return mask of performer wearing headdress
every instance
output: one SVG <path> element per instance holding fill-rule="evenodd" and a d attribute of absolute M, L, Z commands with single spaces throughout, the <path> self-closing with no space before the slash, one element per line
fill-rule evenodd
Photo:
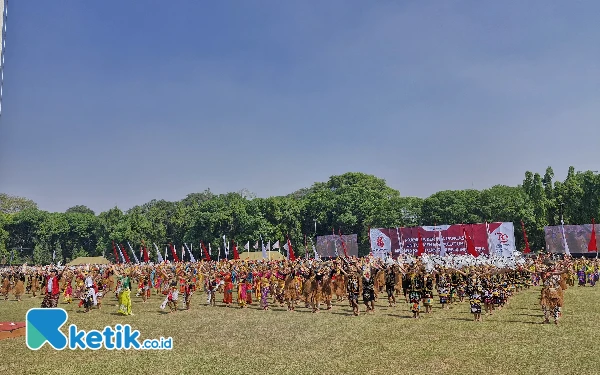
<path fill-rule="evenodd" d="M 359 308 L 358 299 L 360 292 L 360 279 L 355 267 L 350 265 L 349 272 L 347 272 L 343 269 L 339 269 L 346 277 L 347 283 L 346 287 L 348 298 L 349 303 L 353 310 L 354 315 L 357 316 L 359 315 Z"/>
<path fill-rule="evenodd" d="M 370 269 L 366 269 L 363 273 L 362 282 L 363 291 L 362 294 L 363 298 L 363 302 L 367 309 L 367 313 L 374 313 L 374 302 L 375 298 L 374 291 L 374 281 L 372 277 Z"/>
<path fill-rule="evenodd" d="M 21 301 L 21 296 L 24 294 L 25 290 L 25 283 L 26 277 L 25 279 L 25 274 L 21 272 L 19 272 L 19 273 L 15 275 L 15 281 L 16 283 L 14 289 L 14 295 L 17 301 Z"/>
<path fill-rule="evenodd" d="M 542 270 L 541 277 L 543 285 L 540 302 L 544 316 L 544 323 L 549 323 L 550 316 L 552 316 L 556 325 L 560 317 L 564 298 L 563 289 L 561 285 L 561 275 L 569 271 L 567 270 L 557 270 L 555 265 L 550 262 L 549 261 L 545 268 Z"/>
<path fill-rule="evenodd" d="M 10 281 L 9 276 L 6 272 L 5 274 L 3 274 L 2 282 L 2 286 L 0 290 L 1 294 L 5 297 L 5 301 L 9 299 L 8 294 L 9 296 L 10 286 Z"/>
<path fill-rule="evenodd" d="M 409 301 L 411 305 L 411 311 L 413 314 L 413 318 L 418 319 L 420 316 L 420 304 L 422 297 L 423 292 L 422 277 L 418 273 L 416 267 L 413 266 L 413 268 L 409 274 L 408 291 L 408 295 Z"/>
<path fill-rule="evenodd" d="M 385 282 L 386 290 L 388 298 L 389 307 L 394 307 L 396 304 L 395 294 L 396 276 L 395 270 L 393 265 L 389 265 L 385 272 Z"/>
<path fill-rule="evenodd" d="M 425 308 L 425 313 L 429 314 L 430 313 L 432 312 L 433 298 L 434 292 L 433 277 L 427 274 L 424 278 L 423 301 L 423 305 Z"/>
<path fill-rule="evenodd" d="M 438 292 L 440 303 L 442 307 L 442 309 L 449 309 L 449 304 L 448 306 L 450 289 L 450 284 L 449 282 L 445 282 L 438 287 Z"/>
<path fill-rule="evenodd" d="M 481 286 L 476 284 L 471 291 L 470 296 L 470 310 L 474 317 L 474 321 L 481 321 L 481 314 L 482 310 L 481 305 L 481 301 L 482 297 L 481 292 Z"/>
<path fill-rule="evenodd" d="M 84 285 L 86 289 L 85 293 L 83 293 L 81 297 L 86 313 L 90 311 L 91 307 L 97 305 L 97 301 L 96 290 L 94 286 L 94 282 L 92 274 L 88 274 L 84 281 Z"/>
<path fill-rule="evenodd" d="M 211 270 L 211 272 L 206 279 L 206 284 L 205 286 L 207 294 L 207 304 L 211 306 L 216 306 L 216 293 L 218 286 L 217 280 L 216 279 Z"/>
<path fill-rule="evenodd" d="M 31 290 L 33 297 L 36 297 L 36 293 L 39 291 L 40 285 L 40 276 L 37 270 L 31 278 Z"/>
<path fill-rule="evenodd" d="M 245 279 L 246 289 L 246 304 L 251 306 L 253 302 L 252 297 L 252 293 L 253 289 L 254 279 L 252 271 L 248 271 Z"/>
<path fill-rule="evenodd" d="M 244 279 L 243 280 L 242 278 L 238 284 L 238 303 L 240 307 L 241 308 L 245 308 L 247 303 L 247 284 Z"/>
<path fill-rule="evenodd" d="M 66 285 L 63 295 L 65 303 L 70 304 L 72 301 L 73 300 L 72 296 L 73 292 L 72 287 L 70 282 L 69 281 Z"/>
<path fill-rule="evenodd" d="M 118 271 L 115 270 L 115 274 L 119 277 L 120 290 L 118 295 L 119 305 L 118 313 L 124 315 L 133 315 L 132 311 L 131 294 L 131 279 L 129 275 L 129 271 L 126 271 L 125 275 L 121 275 Z"/>
<path fill-rule="evenodd" d="M 587 277 L 586 276 L 586 268 L 583 264 L 577 272 L 578 280 L 578 286 L 585 286 Z"/>
<path fill-rule="evenodd" d="M 168 305 L 170 309 L 169 313 L 173 313 L 177 311 L 178 300 L 179 292 L 177 289 L 177 285 L 175 281 L 171 284 L 171 287 L 169 293 L 167 297 L 168 301 Z"/>
<path fill-rule="evenodd" d="M 282 275 L 285 277 L 283 289 L 283 296 L 284 300 L 287 305 L 288 311 L 295 311 L 295 306 L 298 296 L 299 285 L 298 284 L 298 280 L 296 277 L 296 271 L 292 270 L 289 266 L 283 270 Z"/>
<path fill-rule="evenodd" d="M 195 290 L 195 284 L 192 279 L 192 277 L 188 277 L 186 287 L 185 285 L 184 294 L 184 299 L 186 310 L 189 310 L 191 306 L 191 299 L 193 294 Z"/>
<path fill-rule="evenodd" d="M 59 282 L 62 275 L 58 276 L 56 269 L 52 269 L 50 273 L 46 278 L 46 293 L 41 305 L 42 308 L 53 308 L 57 307 L 58 301 L 60 294 Z"/>
<path fill-rule="evenodd" d="M 233 286 L 232 273 L 228 271 L 223 273 L 224 287 L 224 294 L 223 301 L 227 307 L 231 307 L 230 306 L 232 302 L 233 290 Z"/>
<path fill-rule="evenodd" d="M 141 292 L 143 303 L 146 303 L 151 294 L 151 287 L 149 278 L 146 276 L 142 275 L 140 278 L 139 283 L 141 290 Z"/>
<path fill-rule="evenodd" d="M 272 279 L 273 277 L 272 285 L 274 285 L 274 304 L 275 302 L 279 303 L 280 307 L 283 307 L 285 300 L 284 296 L 285 280 L 285 275 L 276 268 L 273 274 Z"/>
<path fill-rule="evenodd" d="M 269 310 L 268 297 L 270 289 L 270 283 L 266 273 L 264 273 L 260 279 L 261 301 L 261 306 L 264 310 Z"/>

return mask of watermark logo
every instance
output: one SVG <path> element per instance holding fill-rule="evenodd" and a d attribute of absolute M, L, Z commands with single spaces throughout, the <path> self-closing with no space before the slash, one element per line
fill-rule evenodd
<path fill-rule="evenodd" d="M 146 339 L 141 342 L 139 330 L 133 330 L 129 324 L 122 325 L 118 324 L 114 327 L 106 326 L 102 331 L 96 330 L 87 331 L 78 329 L 76 325 L 71 324 L 68 329 L 68 337 L 59 329 L 67 322 L 68 314 L 63 308 L 33 308 L 26 313 L 26 346 L 32 350 L 38 350 L 47 343 L 56 350 L 62 350 L 68 347 L 70 350 L 83 349 L 97 350 L 103 348 L 110 350 L 171 350 L 173 345 L 172 338 Z"/>
<path fill-rule="evenodd" d="M 62 350 L 67 346 L 68 342 L 67 337 L 59 330 L 66 322 L 68 317 L 67 312 L 63 309 L 54 308 L 50 309 L 40 309 L 30 309 L 26 315 L 26 343 L 28 348 L 32 350 L 38 350 L 47 342 L 53 348 L 57 350 Z"/>

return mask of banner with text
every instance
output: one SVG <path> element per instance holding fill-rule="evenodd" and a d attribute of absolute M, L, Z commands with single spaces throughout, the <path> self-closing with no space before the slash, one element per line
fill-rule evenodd
<path fill-rule="evenodd" d="M 563 235 L 562 226 L 550 226 L 544 227 L 545 234 L 546 248 L 547 251 L 553 253 L 565 253 L 565 243 L 564 239 L 566 238 L 566 244 L 570 253 L 588 253 L 588 245 L 591 237 L 592 225 L 590 224 L 586 224 L 584 225 L 564 225 L 564 238 Z M 600 244 L 600 224 L 595 224 L 597 243 Z"/>
<path fill-rule="evenodd" d="M 514 226 L 512 222 L 495 222 L 493 223 L 444 225 L 379 229 L 371 229 L 370 234 L 371 250 L 374 256 L 384 258 L 389 256 L 396 258 L 402 254 L 416 255 L 418 247 L 418 238 L 420 233 L 423 242 L 425 254 L 433 254 L 462 255 L 466 254 L 466 243 L 464 232 L 474 241 L 476 251 L 482 255 L 494 255 L 508 257 L 512 256 L 515 249 Z"/>
<path fill-rule="evenodd" d="M 349 257 L 358 256 L 358 249 L 357 234 L 352 234 L 348 235 L 341 235 L 341 239 L 339 235 L 317 236 L 316 250 L 320 257 L 331 257 L 344 256 L 344 249 L 343 251 L 344 243 Z"/>

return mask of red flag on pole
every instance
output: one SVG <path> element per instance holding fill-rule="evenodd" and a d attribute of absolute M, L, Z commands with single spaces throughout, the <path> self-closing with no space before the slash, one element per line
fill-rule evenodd
<path fill-rule="evenodd" d="M 204 252 L 205 260 L 208 262 L 212 261 L 211 260 L 210 256 L 205 246 L 202 241 L 200 243 L 202 251 Z"/>
<path fill-rule="evenodd" d="M 588 244 L 588 252 L 597 252 L 597 245 L 595 227 L 595 222 L 593 217 L 592 219 L 592 228 L 590 240 Z"/>
<path fill-rule="evenodd" d="M 295 256 L 289 236 L 288 236 L 287 240 L 289 251 L 289 257 L 290 261 L 295 261 Z"/>
<path fill-rule="evenodd" d="M 131 263 L 130 258 L 129 259 L 128 254 L 124 246 L 121 243 L 120 247 L 121 245 L 121 250 L 125 259 L 126 263 Z"/>
<path fill-rule="evenodd" d="M 171 250 L 174 261 L 175 262 L 179 262 L 179 259 L 177 255 L 174 247 L 172 243 L 168 244 L 170 245 Z"/>
<path fill-rule="evenodd" d="M 521 223 L 524 239 L 525 243 L 525 247 L 523 253 L 527 254 L 531 252 L 531 251 L 528 240 L 527 234 L 525 228 L 524 223 L 521 219 Z"/>
<path fill-rule="evenodd" d="M 423 255 L 424 253 L 424 245 L 421 233 L 418 230 L 418 248 L 416 256 L 419 257 Z"/>
<path fill-rule="evenodd" d="M 115 259 L 115 262 L 118 264 L 120 264 L 120 262 L 117 252 L 116 247 L 114 241 L 112 241 L 113 250 Z"/>
<path fill-rule="evenodd" d="M 234 260 L 238 260 L 240 259 L 237 247 L 237 246 L 234 242 L 233 253 L 233 258 Z"/>
<path fill-rule="evenodd" d="M 476 250 L 474 244 L 473 240 L 469 237 L 467 233 L 465 228 L 463 226 L 463 232 L 465 237 L 467 252 L 468 254 L 473 256 L 476 257 L 479 255 Z"/>
<path fill-rule="evenodd" d="M 342 243 L 342 245 L 345 257 L 348 258 L 347 249 L 346 245 L 341 233 L 341 229 L 339 229 L 339 236 Z"/>
<path fill-rule="evenodd" d="M 147 251 L 147 249 L 145 245 L 145 243 L 142 239 L 142 241 L 143 257 L 145 263 L 149 263 L 149 255 Z"/>

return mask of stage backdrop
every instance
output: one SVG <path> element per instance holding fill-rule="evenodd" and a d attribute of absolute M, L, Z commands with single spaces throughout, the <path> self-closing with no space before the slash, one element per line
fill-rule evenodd
<path fill-rule="evenodd" d="M 421 234 L 425 252 L 429 254 L 439 254 L 443 248 L 448 255 L 461 255 L 466 254 L 466 243 L 463 228 L 474 241 L 476 251 L 480 254 L 486 255 L 493 254 L 508 257 L 515 251 L 514 226 L 512 222 L 495 222 L 488 225 L 484 224 L 464 224 L 414 227 L 378 229 L 371 229 L 370 233 L 371 249 L 374 256 L 383 257 L 390 255 L 394 258 L 401 254 L 416 254 L 418 246 L 418 235 Z"/>
<path fill-rule="evenodd" d="M 341 238 L 337 235 L 317 236 L 317 241 L 316 248 L 317 252 L 320 257 L 329 257 L 344 256 L 342 241 L 345 242 L 346 249 L 349 257 L 358 256 L 358 249 L 357 234 L 352 234 L 350 235 L 342 235 Z"/>
<path fill-rule="evenodd" d="M 588 253 L 588 246 L 591 235 L 592 225 L 590 224 L 586 224 L 584 225 L 564 225 L 564 231 L 568 248 L 570 253 Z M 543 228 L 545 232 L 546 250 L 552 253 L 565 253 L 565 249 L 561 227 L 562 226 L 548 226 Z M 600 245 L 600 224 L 596 224 L 595 227 L 596 230 L 597 244 Z"/>

